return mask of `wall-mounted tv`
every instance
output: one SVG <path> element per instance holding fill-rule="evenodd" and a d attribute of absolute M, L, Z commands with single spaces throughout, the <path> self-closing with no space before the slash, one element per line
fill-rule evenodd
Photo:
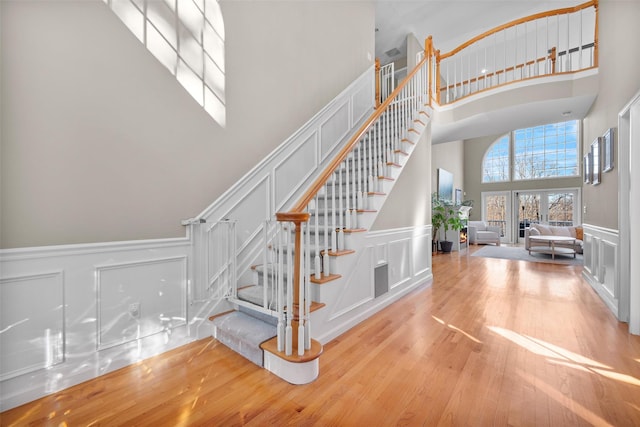
<path fill-rule="evenodd" d="M 439 168 L 437 178 L 438 176 L 438 198 L 443 201 L 454 202 L 454 191 L 453 174 L 443 169 Z"/>

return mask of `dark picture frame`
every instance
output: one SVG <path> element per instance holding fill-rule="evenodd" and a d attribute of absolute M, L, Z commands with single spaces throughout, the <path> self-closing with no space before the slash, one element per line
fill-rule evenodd
<path fill-rule="evenodd" d="M 444 169 L 438 168 L 438 176 L 437 174 L 438 182 L 438 199 L 446 202 L 454 203 L 454 178 L 452 173 Z"/>
<path fill-rule="evenodd" d="M 592 175 L 591 156 L 590 152 L 586 154 L 585 154 L 583 158 L 583 181 L 586 185 L 591 183 Z"/>
<path fill-rule="evenodd" d="M 597 137 L 591 144 L 591 153 L 590 151 L 591 159 L 592 170 L 591 181 L 592 185 L 597 185 L 601 183 L 601 137 Z"/>
<path fill-rule="evenodd" d="M 606 131 L 602 137 L 602 172 L 607 172 L 611 171 L 614 167 L 614 128 L 611 128 Z"/>

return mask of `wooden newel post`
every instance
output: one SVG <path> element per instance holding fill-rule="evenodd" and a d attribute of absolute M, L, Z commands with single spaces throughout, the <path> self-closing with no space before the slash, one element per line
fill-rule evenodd
<path fill-rule="evenodd" d="M 300 326 L 299 303 L 301 292 L 301 286 L 304 286 L 304 281 L 301 280 L 301 273 L 302 239 L 302 223 L 309 220 L 311 214 L 304 212 L 301 213 L 295 212 L 276 213 L 276 219 L 280 222 L 289 222 L 294 223 L 295 227 L 294 245 L 293 278 L 293 302 L 292 307 L 287 307 L 287 311 L 293 315 L 291 324 L 293 332 L 292 336 L 293 348 L 293 354 L 297 353 L 299 344 L 304 347 L 304 343 L 298 343 L 298 330 Z"/>
<path fill-rule="evenodd" d="M 433 98 L 433 66 L 432 62 L 433 58 L 433 43 L 431 35 L 426 38 L 425 43 L 425 50 L 424 54 L 427 59 L 428 73 L 428 102 L 430 106 Z"/>
<path fill-rule="evenodd" d="M 375 58 L 375 97 L 376 99 L 375 104 L 376 108 L 380 106 L 381 102 L 381 96 L 380 92 L 381 88 L 381 73 L 380 75 L 381 69 L 380 62 L 379 58 Z"/>
<path fill-rule="evenodd" d="M 551 61 L 552 66 L 551 73 L 551 74 L 555 74 L 556 70 L 556 46 L 552 47 L 550 51 L 549 58 Z"/>
<path fill-rule="evenodd" d="M 436 85 L 436 99 L 438 104 L 441 104 L 441 99 L 440 80 L 439 75 L 440 77 L 440 60 L 441 62 L 440 54 L 440 50 L 436 50 L 435 52 L 436 62 L 436 75 L 434 76 Z"/>

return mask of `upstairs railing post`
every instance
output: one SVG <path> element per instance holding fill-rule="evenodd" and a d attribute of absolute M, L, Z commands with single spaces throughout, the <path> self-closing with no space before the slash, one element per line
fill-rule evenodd
<path fill-rule="evenodd" d="M 436 99 L 438 104 L 441 104 L 441 95 L 440 80 L 441 82 L 440 75 L 440 62 L 441 64 L 440 50 L 436 50 L 435 52 L 436 64 L 436 70 L 434 78 L 435 78 L 436 95 Z"/>
<path fill-rule="evenodd" d="M 376 108 L 380 106 L 381 102 L 381 71 L 380 60 L 376 57 L 375 64 L 375 97 L 376 101 L 375 104 Z"/>
<path fill-rule="evenodd" d="M 551 74 L 555 74 L 556 70 L 556 46 L 552 47 L 550 51 L 549 58 L 551 61 Z"/>

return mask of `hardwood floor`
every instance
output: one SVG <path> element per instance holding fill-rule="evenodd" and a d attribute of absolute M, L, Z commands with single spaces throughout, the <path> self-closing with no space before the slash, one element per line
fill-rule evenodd
<path fill-rule="evenodd" d="M 572 426 L 587 425 L 640 426 L 640 337 L 628 335 L 626 325 L 616 321 L 587 283 L 582 280 L 579 267 L 490 259 L 455 253 L 433 256 L 434 276 L 433 286 L 420 289 L 326 345 L 320 364 L 320 378 L 312 384 L 294 387 L 248 361 L 212 339 L 202 340 L 14 409 L 0 414 L 1 425 L 36 425 L 101 426 L 122 425 L 185 426 L 189 425 L 226 426 L 240 425 L 349 426 Z"/>

